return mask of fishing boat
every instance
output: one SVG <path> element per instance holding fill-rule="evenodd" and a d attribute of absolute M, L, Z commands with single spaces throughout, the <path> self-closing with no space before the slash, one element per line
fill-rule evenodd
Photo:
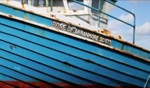
<path fill-rule="evenodd" d="M 116 4 L 117 0 L 0 0 L 0 88 L 40 88 L 51 88 L 66 87 L 70 88 L 91 87 L 95 88 L 104 87 L 146 87 L 150 87 L 150 51 L 141 47 L 137 46 L 135 43 L 135 20 L 133 24 L 130 24 L 111 15 L 109 13 L 116 7 L 129 13 L 135 18 L 134 14 Z M 110 17 L 120 21 L 132 27 L 133 27 L 133 43 L 131 43 L 122 39 L 121 36 L 117 36 L 107 30 L 108 22 L 108 17 Z"/>

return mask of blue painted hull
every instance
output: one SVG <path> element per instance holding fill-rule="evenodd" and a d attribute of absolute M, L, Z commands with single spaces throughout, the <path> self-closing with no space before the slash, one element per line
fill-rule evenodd
<path fill-rule="evenodd" d="M 122 41 L 117 40 L 113 38 L 109 38 L 112 40 L 110 46 L 116 48 L 115 49 L 81 39 L 52 30 L 51 29 L 34 24 L 14 18 L 12 16 L 21 18 L 51 27 L 54 19 L 47 18 L 39 15 L 28 12 L 4 5 L 0 4 L 0 8 L 1 12 L 11 15 L 13 16 L 0 15 L 0 81 L 14 81 L 16 80 L 26 82 L 38 82 L 40 81 L 46 84 L 55 83 L 65 83 L 78 85 L 82 84 L 87 85 L 98 85 L 102 84 L 110 86 L 136 86 L 143 87 L 145 84 L 150 74 L 150 63 L 147 59 L 150 59 L 150 52 Z M 150 87 L 150 82 L 148 82 L 146 86 Z M 28 19 L 24 18 L 28 15 Z M 126 53 L 120 51 L 122 51 L 128 52 Z M 146 59 L 146 60 L 140 59 L 142 58 Z M 18 15 L 17 10 L 19 13 Z"/>

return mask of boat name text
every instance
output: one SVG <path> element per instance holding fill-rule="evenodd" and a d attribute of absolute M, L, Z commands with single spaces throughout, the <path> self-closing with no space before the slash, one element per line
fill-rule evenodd
<path fill-rule="evenodd" d="M 89 31 L 81 29 L 78 28 L 67 24 L 54 21 L 53 22 L 52 26 L 59 29 L 67 32 L 72 33 L 76 35 L 78 35 L 92 40 L 105 44 L 110 45 L 111 41 L 111 40 L 102 36 L 95 33 L 93 33 Z"/>

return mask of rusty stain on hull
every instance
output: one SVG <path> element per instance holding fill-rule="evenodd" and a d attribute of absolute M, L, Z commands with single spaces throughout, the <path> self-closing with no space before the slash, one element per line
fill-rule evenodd
<path fill-rule="evenodd" d="M 100 32 L 110 36 L 111 34 L 111 32 L 105 29 L 102 29 L 104 30 Z"/>
<path fill-rule="evenodd" d="M 21 4 L 22 5 L 22 9 L 26 8 L 25 7 L 24 2 L 23 4 L 23 0 Z"/>
<path fill-rule="evenodd" d="M 10 0 L 7 0 L 7 2 L 8 4 Z"/>

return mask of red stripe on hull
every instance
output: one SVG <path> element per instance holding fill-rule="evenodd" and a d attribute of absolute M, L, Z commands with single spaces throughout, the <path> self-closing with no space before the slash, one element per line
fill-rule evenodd
<path fill-rule="evenodd" d="M 13 88 L 17 87 L 22 88 L 35 88 L 34 86 L 37 86 L 37 87 L 42 88 L 57 88 L 55 87 L 58 86 L 65 88 L 138 88 L 134 86 L 129 86 L 131 87 L 127 86 L 129 87 L 125 86 L 127 87 L 123 86 L 117 86 L 113 87 L 102 85 L 75 85 L 63 83 L 55 83 L 54 82 L 52 86 L 50 83 L 50 85 L 40 82 L 29 82 L 27 83 L 32 84 L 30 85 L 27 84 L 22 82 L 16 81 L 1 81 L 0 84 L 0 88 Z M 56 86 L 54 87 L 53 85 L 57 85 Z M 35 85 L 33 86 L 30 86 L 32 85 Z"/>

